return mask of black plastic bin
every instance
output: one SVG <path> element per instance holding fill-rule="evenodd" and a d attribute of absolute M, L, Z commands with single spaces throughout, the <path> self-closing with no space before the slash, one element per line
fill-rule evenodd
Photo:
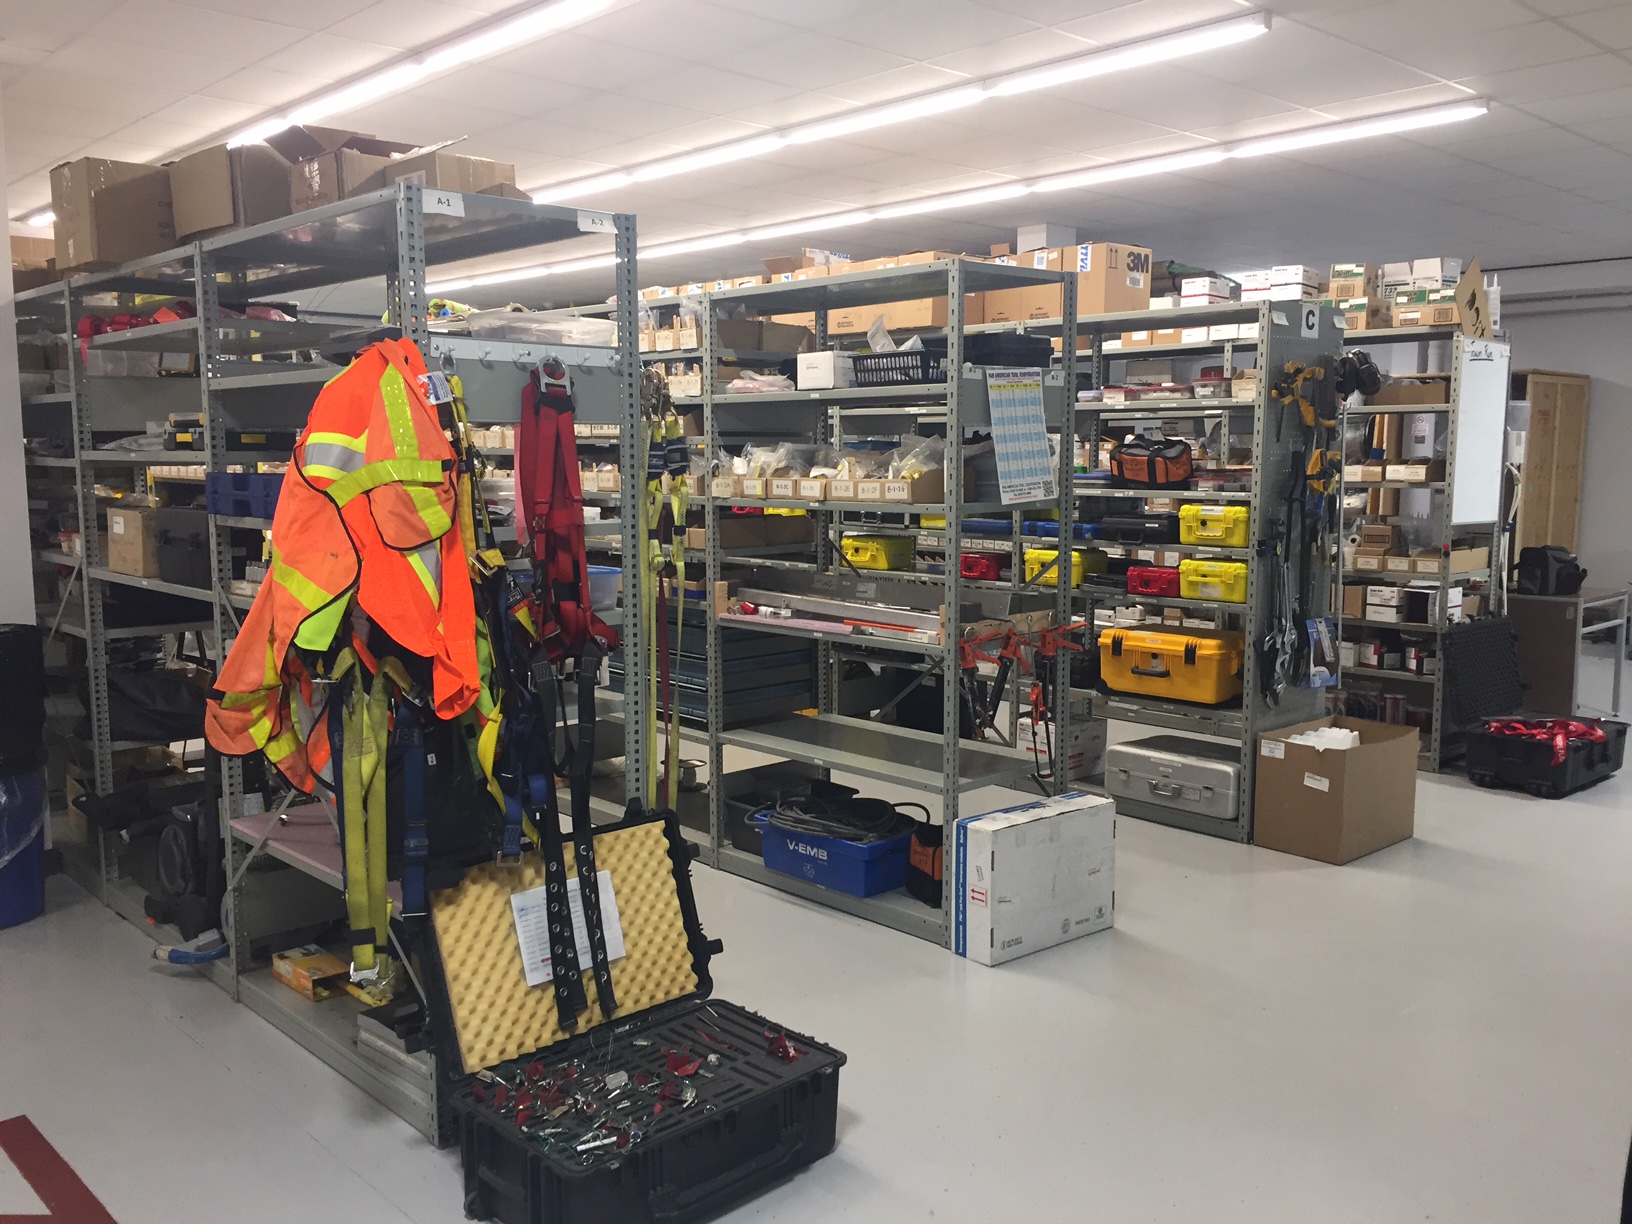
<path fill-rule="evenodd" d="M 1570 739 L 1565 760 L 1556 764 L 1551 740 L 1496 734 L 1483 726 L 1466 732 L 1466 766 L 1469 779 L 1481 786 L 1521 789 L 1534 796 L 1557 799 L 1578 791 L 1615 774 L 1623 763 L 1628 724 L 1607 720 L 1575 720 L 1598 724 L 1607 733 L 1603 743 L 1580 739 Z"/>
<path fill-rule="evenodd" d="M 710 1218 L 830 1153 L 835 1147 L 839 1073 L 846 1056 L 791 1031 L 785 1037 L 799 1057 L 790 1064 L 769 1053 L 767 1033 L 784 1033 L 778 1025 L 725 1001 L 687 1003 L 663 1022 L 621 1028 L 611 1041 L 592 1030 L 560 1052 L 504 1064 L 497 1072 L 525 1078 L 529 1064 L 542 1063 L 548 1072 L 574 1062 L 648 1072 L 656 1083 L 675 1081 L 664 1072 L 668 1051 L 686 1050 L 719 1063 L 685 1081 L 697 1090 L 696 1104 L 666 1109 L 636 1146 L 600 1153 L 586 1163 L 581 1156 L 547 1153 L 492 1104 L 491 1086 L 478 1082 L 461 1088 L 451 1104 L 459 1117 L 467 1217 L 507 1224 L 678 1224 Z M 472 1099 L 478 1087 L 490 1098 L 487 1104 Z"/>

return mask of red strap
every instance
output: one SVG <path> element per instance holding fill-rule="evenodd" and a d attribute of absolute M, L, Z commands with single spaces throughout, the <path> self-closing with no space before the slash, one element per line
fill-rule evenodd
<path fill-rule="evenodd" d="M 1600 744 L 1608 738 L 1601 725 L 1595 722 L 1583 722 L 1567 719 L 1529 721 L 1511 719 L 1507 720 L 1491 720 L 1486 727 L 1490 733 L 1503 736 L 1551 741 L 1552 747 L 1552 761 L 1554 765 L 1562 764 L 1567 758 L 1569 741 L 1576 739 Z"/>

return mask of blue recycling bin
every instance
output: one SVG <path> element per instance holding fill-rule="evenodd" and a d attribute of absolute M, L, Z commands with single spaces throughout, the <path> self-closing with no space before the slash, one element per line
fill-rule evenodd
<path fill-rule="evenodd" d="M 29 773 L 0 777 L 0 930 L 17 925 L 41 915 L 45 902 L 44 829 L 46 786 L 45 771 L 41 769 Z"/>

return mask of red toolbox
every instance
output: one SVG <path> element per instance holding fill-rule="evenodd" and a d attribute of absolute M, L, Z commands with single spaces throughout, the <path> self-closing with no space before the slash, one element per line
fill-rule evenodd
<path fill-rule="evenodd" d="M 1172 567 L 1132 566 L 1127 571 L 1127 593 L 1134 595 L 1175 598 L 1180 596 L 1180 570 Z"/>
<path fill-rule="evenodd" d="M 990 581 L 1004 581 L 1011 575 L 1012 557 L 1006 553 L 984 552 L 962 552 L 960 567 L 963 579 Z"/>

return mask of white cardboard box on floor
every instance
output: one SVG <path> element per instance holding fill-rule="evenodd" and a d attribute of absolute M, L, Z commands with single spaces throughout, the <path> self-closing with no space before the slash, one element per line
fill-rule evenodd
<path fill-rule="evenodd" d="M 1114 925 L 1114 802 L 1102 796 L 1068 793 L 982 814 L 960 817 L 956 823 L 952 856 L 954 873 L 954 949 L 957 954 L 987 965 L 997 965 Z"/>

